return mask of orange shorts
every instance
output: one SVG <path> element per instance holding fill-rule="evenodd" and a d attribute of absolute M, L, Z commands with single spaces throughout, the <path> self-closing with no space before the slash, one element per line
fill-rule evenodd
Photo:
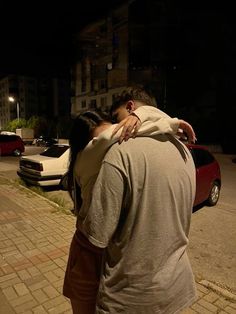
<path fill-rule="evenodd" d="M 96 300 L 99 284 L 101 269 L 101 264 L 102 260 L 103 250 L 92 245 L 87 239 L 81 232 L 77 230 L 74 235 L 71 243 L 68 261 L 64 280 L 63 291 L 63 295 L 78 302 L 87 303 L 96 303 Z"/>

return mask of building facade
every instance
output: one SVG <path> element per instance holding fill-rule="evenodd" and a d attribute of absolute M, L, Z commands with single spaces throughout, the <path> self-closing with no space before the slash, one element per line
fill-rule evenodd
<path fill-rule="evenodd" d="M 160 29 L 162 26 L 162 21 L 157 13 L 161 14 L 162 7 L 161 6 L 162 1 L 148 0 L 144 3 L 143 1 L 138 0 L 134 1 L 130 1 L 110 11 L 106 17 L 88 25 L 77 35 L 77 61 L 73 66 L 71 75 L 72 79 L 71 83 L 72 97 L 71 101 L 72 105 L 71 112 L 72 116 L 85 109 L 101 108 L 103 110 L 108 110 L 116 94 L 120 92 L 127 86 L 133 84 L 139 84 L 145 86 L 156 98 L 155 94 L 162 95 L 165 83 L 163 72 L 163 53 L 161 44 Z"/>
<path fill-rule="evenodd" d="M 2 129 L 8 123 L 12 120 L 16 119 L 17 117 L 26 119 L 32 115 L 34 115 L 37 110 L 37 79 L 21 76 L 10 75 L 5 77 L 0 80 L 0 128 Z"/>
<path fill-rule="evenodd" d="M 0 130 L 3 130 L 6 125 L 11 121 L 18 118 L 28 119 L 33 116 L 40 116 L 48 118 L 56 118 L 63 117 L 70 114 L 70 85 L 68 80 L 52 78 L 42 78 L 30 77 L 15 75 L 10 75 L 0 79 Z"/>

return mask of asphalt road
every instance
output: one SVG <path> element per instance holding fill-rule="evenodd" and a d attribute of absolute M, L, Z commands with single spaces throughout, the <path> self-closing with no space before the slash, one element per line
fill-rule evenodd
<path fill-rule="evenodd" d="M 215 154 L 216 159 L 219 161 L 221 167 L 222 183 L 222 187 L 219 201 L 217 205 L 212 207 L 204 207 L 195 212 L 192 217 L 192 221 L 190 233 L 190 242 L 188 252 L 195 275 L 199 278 L 206 279 L 208 280 L 229 288 L 236 292 L 236 164 L 232 162 L 233 155 Z"/>
<path fill-rule="evenodd" d="M 234 156 L 221 154 L 214 154 L 221 166 L 222 180 L 222 186 L 220 199 L 217 205 L 213 207 L 202 207 L 193 214 L 190 232 L 190 239 L 188 252 L 195 276 L 199 279 L 203 279 L 211 281 L 230 289 L 236 293 L 236 163 L 231 162 Z M 19 157 L 0 157 L 0 172 L 10 179 L 17 179 L 16 171 L 18 167 Z M 55 189 L 46 193 L 51 196 L 54 195 L 65 200 L 65 204 L 72 204 L 67 192 Z M 26 148 L 25 156 L 40 152 L 44 148 L 31 146 Z"/>

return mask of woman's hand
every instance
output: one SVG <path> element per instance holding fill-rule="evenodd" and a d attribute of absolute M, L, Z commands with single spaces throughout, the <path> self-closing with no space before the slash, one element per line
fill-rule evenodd
<path fill-rule="evenodd" d="M 141 122 L 137 116 L 133 113 L 132 113 L 124 119 L 117 125 L 112 134 L 113 137 L 118 131 L 118 130 L 122 128 L 122 130 L 121 134 L 119 138 L 119 143 L 122 143 L 123 140 L 126 141 L 130 138 L 132 137 L 132 138 L 136 137 L 138 129 L 140 128 L 141 124 Z"/>
<path fill-rule="evenodd" d="M 191 125 L 187 122 L 183 120 L 179 120 L 179 129 L 180 129 L 177 133 L 178 136 L 182 139 L 186 139 L 187 136 L 188 143 L 195 143 L 197 139 L 194 131 Z"/>

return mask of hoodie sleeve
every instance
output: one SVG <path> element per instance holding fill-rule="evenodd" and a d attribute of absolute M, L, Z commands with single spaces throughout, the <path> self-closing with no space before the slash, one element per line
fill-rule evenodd
<path fill-rule="evenodd" d="M 174 135 L 177 133 L 179 126 L 179 119 L 177 118 L 172 118 L 162 111 L 156 108 L 157 107 L 147 106 L 140 106 L 133 112 L 140 120 L 142 124 L 138 132 L 139 135 L 147 134 L 148 135 L 162 134 L 166 133 Z"/>

